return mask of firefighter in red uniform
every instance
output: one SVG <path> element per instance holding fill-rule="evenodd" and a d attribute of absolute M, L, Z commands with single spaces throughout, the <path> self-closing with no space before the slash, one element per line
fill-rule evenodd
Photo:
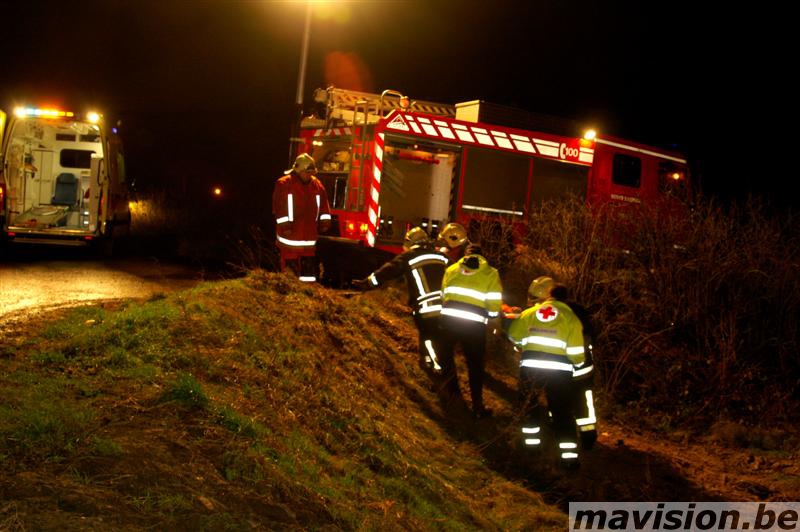
<path fill-rule="evenodd" d="M 278 179 L 274 189 L 272 201 L 273 213 L 276 219 L 276 234 L 277 246 L 280 252 L 280 268 L 283 272 L 287 267 L 296 273 L 301 281 L 316 281 L 318 270 L 316 260 L 316 244 L 318 232 L 325 232 L 329 229 L 331 221 L 330 209 L 325 188 L 315 176 L 316 168 L 314 159 L 309 154 L 301 154 L 296 159 L 291 169 L 287 170 L 285 175 Z"/>

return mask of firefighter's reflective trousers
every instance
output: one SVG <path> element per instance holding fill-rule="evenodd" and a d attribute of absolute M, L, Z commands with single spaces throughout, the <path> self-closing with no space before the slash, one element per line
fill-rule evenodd
<path fill-rule="evenodd" d="M 421 364 L 428 370 L 438 373 L 442 371 L 440 356 L 441 337 L 440 322 L 440 317 L 438 313 L 422 314 L 418 312 L 414 312 L 413 316 L 419 335 L 419 352 Z M 430 360 L 430 364 L 426 363 L 426 360 Z"/>

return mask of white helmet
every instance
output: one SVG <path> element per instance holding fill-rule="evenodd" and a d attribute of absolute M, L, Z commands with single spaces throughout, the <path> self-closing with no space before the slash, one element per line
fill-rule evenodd
<path fill-rule="evenodd" d="M 421 245 L 425 245 L 430 243 L 430 239 L 428 234 L 420 227 L 414 227 L 408 231 L 405 235 L 404 239 L 403 248 L 407 250 L 414 246 Z"/>
<path fill-rule="evenodd" d="M 530 285 L 528 291 L 529 297 L 534 300 L 543 300 L 549 298 L 552 290 L 556 284 L 552 278 L 546 276 L 542 276 L 535 279 Z"/>
<path fill-rule="evenodd" d="M 291 169 L 288 170 L 287 173 L 294 171 L 298 172 L 303 171 L 314 173 L 317 171 L 315 162 L 312 156 L 306 153 L 298 155 Z"/>
<path fill-rule="evenodd" d="M 448 248 L 452 249 L 467 243 L 468 239 L 466 229 L 461 224 L 455 223 L 448 223 L 441 231 L 439 234 L 439 239 L 443 241 Z"/>

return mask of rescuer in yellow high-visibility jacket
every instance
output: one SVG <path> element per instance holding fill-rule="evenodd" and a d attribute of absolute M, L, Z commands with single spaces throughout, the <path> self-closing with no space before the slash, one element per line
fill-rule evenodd
<path fill-rule="evenodd" d="M 549 409 L 562 464 L 568 467 L 578 466 L 579 454 L 576 423 L 576 417 L 581 410 L 583 388 L 578 385 L 574 375 L 587 372 L 586 357 L 582 322 L 567 304 L 552 297 L 551 292 L 556 285 L 550 277 L 539 277 L 529 287 L 529 299 L 535 303 L 523 312 L 509 325 L 507 334 L 521 352 L 519 384 L 521 398 L 525 407 L 522 431 L 525 445 L 538 449 L 542 443 L 542 426 Z M 543 405 L 539 398 L 540 390 L 545 393 L 547 404 Z M 594 408 L 592 403 L 586 416 L 594 418 Z"/>
<path fill-rule="evenodd" d="M 473 417 L 480 418 L 490 415 L 490 411 L 485 408 L 482 395 L 487 325 L 490 319 L 498 318 L 502 302 L 502 287 L 498 271 L 489 265 L 477 246 L 469 246 L 464 257 L 446 269 L 442 284 L 442 306 L 440 324 L 442 330 L 440 353 L 444 391 L 448 392 L 452 399 L 461 397 L 456 371 L 454 352 L 456 345 L 460 343 L 467 362 Z"/>

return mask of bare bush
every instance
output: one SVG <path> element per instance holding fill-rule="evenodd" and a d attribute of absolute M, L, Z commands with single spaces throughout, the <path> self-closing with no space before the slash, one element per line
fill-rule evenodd
<path fill-rule="evenodd" d="M 279 264 L 279 257 L 272 235 L 265 235 L 261 228 L 257 226 L 253 226 L 248 234 L 240 238 L 232 238 L 231 243 L 232 250 L 231 259 L 235 266 L 244 271 L 260 270 L 277 271 Z"/>
<path fill-rule="evenodd" d="M 800 247 L 800 233 L 795 217 L 769 215 L 756 200 L 726 208 L 701 197 L 692 209 L 677 217 L 675 211 L 638 205 L 606 206 L 592 210 L 576 199 L 547 203 L 531 214 L 529 227 L 511 254 L 493 259 L 515 265 L 504 275 L 504 286 L 522 290 L 537 275 L 550 275 L 569 286 L 573 300 L 589 309 L 597 330 L 596 352 L 600 388 L 608 399 L 666 413 L 670 423 L 719 416 L 752 419 L 766 412 L 780 416 L 794 411 L 787 399 L 797 392 L 800 373 L 797 325 L 800 314 L 800 289 L 797 284 Z"/>

